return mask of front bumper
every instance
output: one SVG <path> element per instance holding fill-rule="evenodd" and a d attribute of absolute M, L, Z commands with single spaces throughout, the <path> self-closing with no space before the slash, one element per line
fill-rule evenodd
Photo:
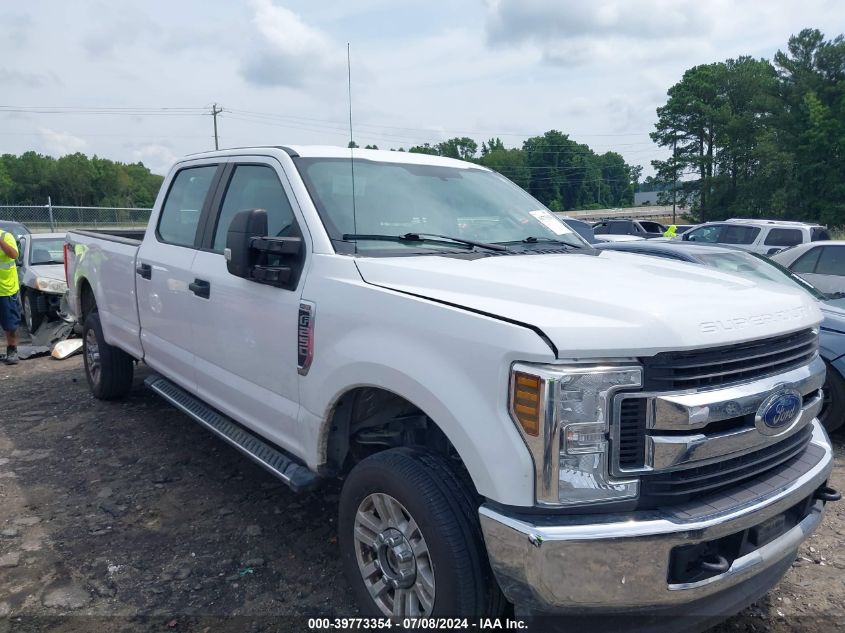
<path fill-rule="evenodd" d="M 831 445 L 819 421 L 813 421 L 813 434 L 806 453 L 814 456 L 809 464 L 805 457 L 801 475 L 788 479 L 773 473 L 772 480 L 781 482 L 773 490 L 771 481 L 759 489 L 769 492 L 743 503 L 726 493 L 727 504 L 703 504 L 698 512 L 649 511 L 618 515 L 583 515 L 516 518 L 485 505 L 480 508 L 480 519 L 492 568 L 506 597 L 521 608 L 537 612 L 606 612 L 707 603 L 707 597 L 725 594 L 725 590 L 735 587 L 738 592 L 764 575 L 774 584 L 783 572 L 764 574 L 787 568 L 801 544 L 820 523 L 825 505 L 813 499 L 814 492 L 826 482 L 832 469 L 833 458 Z M 713 541 L 759 526 L 806 500 L 810 500 L 800 521 L 778 537 L 732 561 L 728 570 L 698 582 L 670 584 L 670 557 L 675 547 Z"/>

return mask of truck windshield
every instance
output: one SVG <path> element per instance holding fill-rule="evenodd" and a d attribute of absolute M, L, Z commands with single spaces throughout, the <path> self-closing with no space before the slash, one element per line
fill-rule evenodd
<path fill-rule="evenodd" d="M 492 244 L 521 244 L 529 251 L 529 244 L 559 242 L 571 247 L 590 248 L 579 236 L 534 198 L 500 175 L 480 168 L 384 162 L 356 158 L 354 162 L 354 219 L 353 204 L 352 167 L 348 158 L 299 158 L 294 160 L 337 251 L 351 254 L 355 242 L 359 254 L 395 254 L 409 252 L 440 252 L 466 248 L 447 240 L 426 242 L 403 239 L 365 239 L 370 236 L 435 235 Z"/>

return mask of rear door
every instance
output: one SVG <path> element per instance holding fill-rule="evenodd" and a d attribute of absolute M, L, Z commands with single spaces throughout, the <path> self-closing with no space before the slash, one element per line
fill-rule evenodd
<path fill-rule="evenodd" d="M 135 280 L 142 344 L 147 364 L 192 392 L 196 387 L 192 346 L 193 324 L 197 307 L 188 286 L 193 280 L 191 268 L 198 249 L 202 216 L 208 213 L 216 183 L 222 171 L 221 163 L 188 164 L 178 170 L 172 178 L 158 218 L 148 228 L 137 255 Z"/>
<path fill-rule="evenodd" d="M 203 400 L 291 452 L 300 454 L 301 441 L 297 423 L 299 395 L 297 330 L 303 274 L 296 289 L 291 290 L 260 284 L 228 273 L 224 252 L 229 225 L 237 211 L 259 208 L 267 210 L 269 236 L 278 237 L 303 236 L 304 223 L 281 165 L 273 158 L 256 156 L 233 159 L 222 180 L 206 230 L 203 246 L 193 261 L 191 282 L 199 284 L 206 296 L 189 296 L 194 322 L 192 349 L 196 361 L 198 393 Z M 303 248 L 310 241 L 303 238 Z"/>

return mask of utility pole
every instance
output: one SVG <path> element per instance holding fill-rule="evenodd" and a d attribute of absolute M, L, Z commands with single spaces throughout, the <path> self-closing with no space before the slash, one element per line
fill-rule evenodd
<path fill-rule="evenodd" d="M 214 134 L 215 150 L 219 150 L 218 138 L 217 115 L 223 111 L 223 108 L 218 108 L 215 102 L 212 107 L 212 111 L 211 113 L 213 117 Z"/>
<path fill-rule="evenodd" d="M 672 215 L 672 224 L 676 224 L 676 201 L 677 179 L 677 168 L 676 145 L 677 138 L 675 133 L 673 136 L 673 153 L 672 157 L 673 161 L 673 192 Z"/>

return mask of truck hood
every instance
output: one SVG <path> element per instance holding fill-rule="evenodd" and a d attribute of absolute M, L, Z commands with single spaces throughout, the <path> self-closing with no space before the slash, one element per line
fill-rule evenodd
<path fill-rule="evenodd" d="M 722 272 L 699 265 L 617 252 L 603 252 L 599 255 L 573 253 L 486 257 L 472 260 L 437 256 L 356 259 L 357 266 L 366 283 L 427 298 L 529 325 L 542 331 L 556 347 L 560 358 L 631 357 L 652 355 L 661 351 L 695 349 L 774 336 L 816 325 L 822 320 L 820 310 L 804 291 Z"/>

